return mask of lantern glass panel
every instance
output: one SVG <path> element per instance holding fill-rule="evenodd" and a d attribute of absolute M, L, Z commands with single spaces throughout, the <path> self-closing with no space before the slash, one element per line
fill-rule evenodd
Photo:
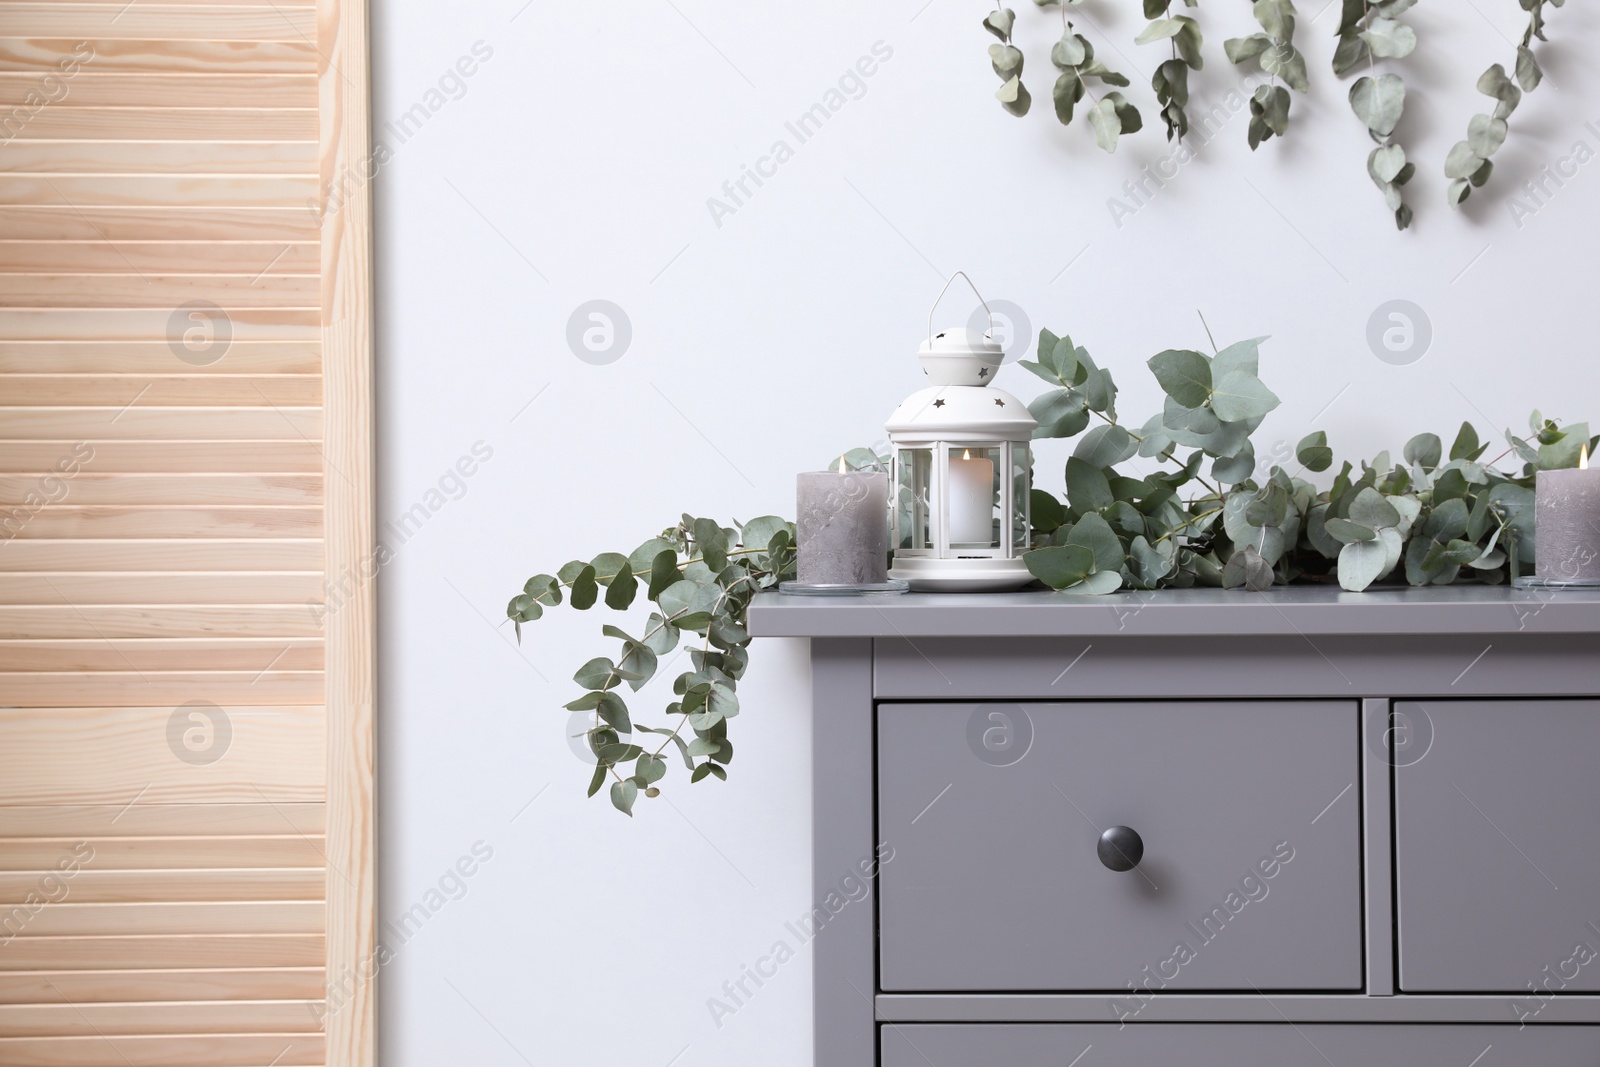
<path fill-rule="evenodd" d="M 947 540 L 950 550 L 1000 549 L 1001 479 L 1003 475 L 1002 448 L 998 445 L 958 445 L 948 448 L 944 501 Z"/>
<path fill-rule="evenodd" d="M 1030 525 L 1030 504 L 1031 460 L 1029 446 L 1025 443 L 1015 443 L 1010 446 L 1012 457 L 1012 526 L 1011 555 L 1018 558 L 1029 547 Z"/>
<path fill-rule="evenodd" d="M 896 551 L 929 551 L 935 546 L 930 525 L 930 499 L 933 452 L 931 448 L 902 448 L 896 452 L 896 486 L 895 509 Z"/>

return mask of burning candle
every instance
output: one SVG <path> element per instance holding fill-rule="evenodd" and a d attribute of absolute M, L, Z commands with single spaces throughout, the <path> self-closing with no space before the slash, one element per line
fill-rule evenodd
<path fill-rule="evenodd" d="M 798 509 L 797 534 L 797 582 L 807 585 L 877 585 L 887 581 L 888 539 L 888 475 L 880 472 L 850 471 L 841 456 L 837 471 L 801 473 L 797 480 Z"/>
<path fill-rule="evenodd" d="M 1537 476 L 1535 512 L 1535 541 L 1536 573 L 1539 579 L 1556 582 L 1600 581 L 1600 469 L 1590 470 L 1586 444 L 1577 468 L 1540 471 Z"/>
<path fill-rule="evenodd" d="M 949 462 L 948 495 L 948 536 L 952 547 L 989 547 L 993 544 L 994 530 L 993 488 L 994 484 L 994 464 L 989 458 L 974 458 L 968 448 L 959 460 L 953 459 Z"/>

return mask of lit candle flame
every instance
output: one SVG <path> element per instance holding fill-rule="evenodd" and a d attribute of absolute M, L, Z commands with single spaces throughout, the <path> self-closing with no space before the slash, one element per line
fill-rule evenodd
<path fill-rule="evenodd" d="M 963 456 L 963 460 L 969 460 L 972 458 L 970 454 L 970 449 L 965 449 Z"/>
<path fill-rule="evenodd" d="M 843 474 L 847 472 L 845 459 L 843 455 L 840 456 L 838 464 L 838 473 Z"/>
<path fill-rule="evenodd" d="M 1580 452 L 1579 469 L 1588 469 L 1589 465 L 1589 457 L 1587 445 L 1586 443 L 1581 446 Z"/>

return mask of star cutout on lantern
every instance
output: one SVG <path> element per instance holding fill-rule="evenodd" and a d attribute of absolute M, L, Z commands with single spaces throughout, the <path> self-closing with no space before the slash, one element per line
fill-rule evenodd
<path fill-rule="evenodd" d="M 986 366 L 985 368 L 980 368 L 978 375 L 981 379 L 987 377 L 989 370 Z"/>
<path fill-rule="evenodd" d="M 1004 407 L 1005 405 L 1004 400 L 1000 398 L 995 398 L 995 402 L 996 406 Z"/>
<path fill-rule="evenodd" d="M 945 400 L 941 399 L 937 399 L 933 401 L 933 406 L 937 408 L 945 406 Z"/>

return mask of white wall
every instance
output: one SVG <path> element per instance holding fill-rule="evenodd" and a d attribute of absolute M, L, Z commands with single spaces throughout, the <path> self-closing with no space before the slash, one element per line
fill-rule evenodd
<path fill-rule="evenodd" d="M 782 5 L 653 0 L 626 5 L 472 2 L 375 5 L 378 134 L 392 154 L 378 176 L 381 519 L 428 514 L 380 577 L 383 919 L 427 916 L 382 976 L 385 1064 L 809 1065 L 809 958 L 803 950 L 738 1013 L 715 1026 L 706 1001 L 789 934 L 784 923 L 808 910 L 808 689 L 804 646 L 764 640 L 745 688 L 730 782 L 686 786 L 680 768 L 631 821 L 582 794 L 589 774 L 563 738 L 573 668 L 608 649 L 598 613 L 553 612 L 513 644 L 503 605 L 529 575 L 602 550 L 627 551 L 686 511 L 729 518 L 792 510 L 793 474 L 881 436 L 881 420 L 918 381 L 911 355 L 943 275 L 960 267 L 1039 326 L 1070 332 L 1118 375 L 1126 419 L 1140 423 L 1159 401 L 1143 361 L 1161 348 L 1203 346 L 1198 307 L 1222 342 L 1269 333 L 1262 373 L 1284 402 L 1257 435 L 1262 452 L 1321 427 L 1341 454 L 1368 454 L 1426 428 L 1448 437 L 1464 417 L 1491 431 L 1522 425 L 1532 406 L 1564 419 L 1596 418 L 1594 234 L 1600 218 L 1600 163 L 1588 163 L 1521 220 L 1508 207 L 1516 186 L 1581 142 L 1600 150 L 1600 73 L 1581 57 L 1600 20 L 1585 4 L 1554 12 L 1542 56 L 1550 78 L 1517 112 L 1492 185 L 1457 213 L 1443 205 L 1442 158 L 1483 103 L 1471 86 L 1488 63 L 1510 60 L 1522 13 L 1512 1 L 1424 5 L 1411 15 L 1423 45 L 1401 69 L 1415 90 L 1400 135 L 1421 173 L 1410 186 L 1417 224 L 1397 235 L 1363 169 L 1369 141 L 1328 70 L 1336 7 L 1301 27 L 1316 94 L 1295 100 L 1291 136 L 1250 153 L 1241 112 L 1150 202 L 1116 224 L 1106 201 L 1167 151 L 1146 83 L 1158 56 L 1132 45 L 1138 5 L 1088 0 L 1081 25 L 1108 61 L 1129 74 L 1151 129 L 1104 158 L 1085 124 L 1060 130 L 1047 103 L 1055 15 L 1016 0 L 1036 111 L 1016 121 L 994 104 L 980 4 L 948 0 Z M 893 53 L 845 106 L 733 214 L 714 220 L 706 201 L 762 155 L 875 44 Z M 573 309 L 596 297 L 620 304 L 632 325 L 631 347 L 609 366 L 580 362 L 564 336 Z M 1393 298 L 1414 301 L 1431 321 L 1432 346 L 1407 366 L 1380 362 L 1365 339 L 1373 310 Z M 1196 116 L 1236 83 L 1219 41 L 1253 29 L 1246 4 L 1204 0 L 1208 68 L 1195 80 Z M 494 851 L 452 898 L 429 890 L 478 841 Z M 478 42 L 491 51 L 455 99 L 429 91 Z M 404 142 L 383 127 L 420 102 L 427 121 Z M 457 486 L 446 475 L 479 442 L 493 454 Z M 964 323 L 974 301 L 954 292 L 936 322 Z M 1043 454 L 1041 481 L 1059 483 L 1060 450 Z M 1012 370 L 1006 387 L 1033 396 L 1032 378 Z M 666 702 L 658 687 L 636 709 Z"/>

